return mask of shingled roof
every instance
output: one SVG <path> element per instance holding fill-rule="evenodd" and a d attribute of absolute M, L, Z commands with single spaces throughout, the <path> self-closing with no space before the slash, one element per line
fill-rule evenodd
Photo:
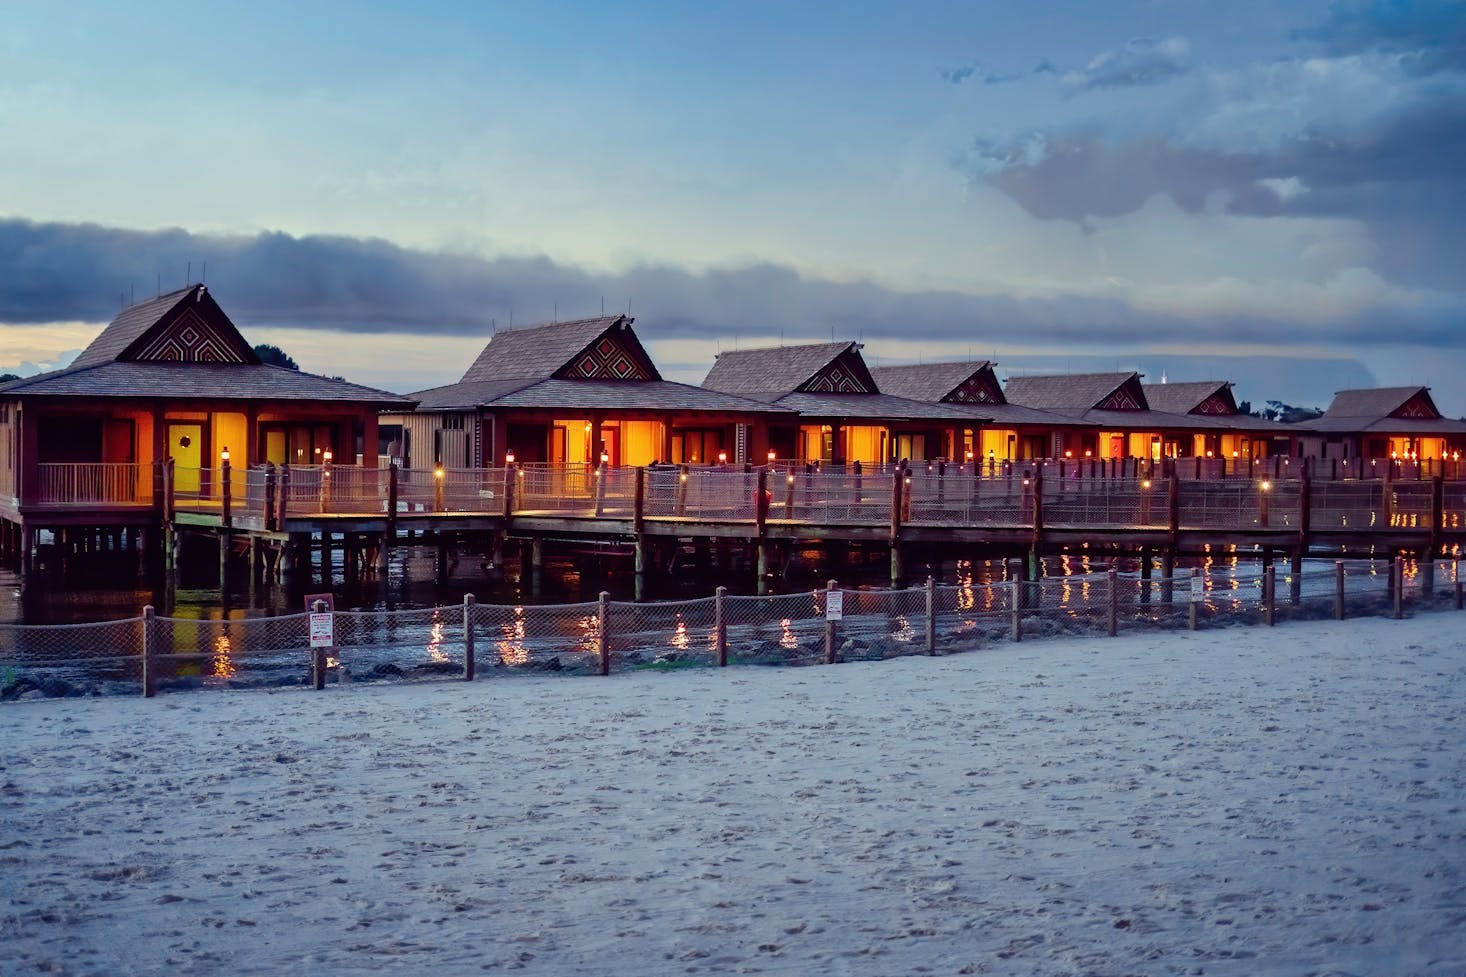
<path fill-rule="evenodd" d="M 13 381 L 0 387 L 0 396 L 36 396 L 88 398 L 125 398 L 259 401 L 263 400 L 345 402 L 370 405 L 380 409 L 410 409 L 414 401 L 408 397 L 344 381 L 277 366 L 258 364 L 135 362 L 113 362 L 78 368 L 74 367 Z"/>
<path fill-rule="evenodd" d="M 859 343 L 841 342 L 758 348 L 720 352 L 702 384 L 707 389 L 742 395 L 788 394 L 798 390 L 843 354 L 853 351 L 858 353 Z"/>
<path fill-rule="evenodd" d="M 1321 417 L 1291 425 L 1295 428 L 1326 433 L 1390 433 L 1452 435 L 1466 433 L 1466 422 L 1443 418 L 1425 386 L 1352 389 L 1337 392 L 1329 407 Z"/>
<path fill-rule="evenodd" d="M 115 361 L 165 358 L 156 351 L 149 355 L 149 340 L 157 338 L 185 315 L 191 320 L 182 327 L 193 326 L 196 336 L 195 355 L 219 361 L 259 364 L 260 360 L 203 284 L 199 283 L 127 307 L 94 339 L 70 365 L 74 367 L 87 367 Z"/>
<path fill-rule="evenodd" d="M 880 390 L 884 393 L 916 400 L 935 402 L 946 400 L 965 383 L 983 370 L 992 366 L 991 361 L 958 361 L 872 367 L 871 372 Z"/>
<path fill-rule="evenodd" d="M 1133 372 L 1013 376 L 1006 381 L 1005 396 L 1008 402 L 1036 409 L 1059 411 L 1085 411 L 1096 408 L 1129 381 L 1138 379 L 1140 374 Z M 1149 406 L 1142 401 L 1137 408 L 1145 411 Z"/>
<path fill-rule="evenodd" d="M 1230 401 L 1231 381 L 1209 380 L 1208 381 L 1166 382 L 1142 385 L 1149 406 L 1155 410 L 1178 414 L 1192 414 L 1214 396 L 1221 396 Z M 1235 402 L 1231 402 L 1232 412 L 1235 413 Z"/>
<path fill-rule="evenodd" d="M 21 379 L 0 386 L 0 395 L 25 397 L 188 399 L 257 401 L 264 400 L 352 402 L 384 409 L 409 407 L 414 401 L 396 394 L 335 379 L 264 364 L 202 283 L 125 308 L 67 368 Z"/>
<path fill-rule="evenodd" d="M 609 354 L 623 353 L 627 360 L 623 378 L 631 380 L 660 380 L 661 376 L 630 327 L 635 319 L 622 314 L 536 325 L 496 333 L 462 377 L 462 382 L 499 381 L 518 379 L 544 379 L 560 374 L 573 366 L 583 354 L 595 350 L 598 341 L 608 336 L 619 349 Z"/>
<path fill-rule="evenodd" d="M 1071 418 L 1007 402 L 991 371 L 995 365 L 992 361 L 960 361 L 874 367 L 871 372 L 882 392 L 911 399 L 929 402 L 960 403 L 981 414 L 986 420 L 995 425 L 1052 427 L 1058 425 L 1072 426 L 1081 423 Z M 979 389 L 991 399 L 980 402 L 960 399 L 963 387 L 976 380 L 983 381 Z"/>

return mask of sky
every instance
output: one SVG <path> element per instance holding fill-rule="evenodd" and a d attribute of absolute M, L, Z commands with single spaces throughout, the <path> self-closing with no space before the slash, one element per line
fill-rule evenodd
<path fill-rule="evenodd" d="M 1335 389 L 1429 383 L 1443 412 L 1466 415 L 1466 286 L 1460 273 L 1466 211 L 1466 2 L 1181 2 L 633 3 L 45 3 L 11 0 L 0 29 L 0 370 L 27 373 L 64 364 L 125 304 L 203 278 L 249 340 L 284 346 L 305 368 L 404 393 L 454 381 L 497 328 L 629 309 L 665 376 L 698 383 L 720 348 L 835 339 L 860 340 L 874 363 L 996 358 L 1000 373 L 1140 369 L 1148 380 L 1234 379 L 1239 399 L 1324 407 Z"/>

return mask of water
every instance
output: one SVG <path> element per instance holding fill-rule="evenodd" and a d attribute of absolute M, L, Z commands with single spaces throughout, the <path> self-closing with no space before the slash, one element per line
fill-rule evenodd
<path fill-rule="evenodd" d="M 0 623 L 53 624 L 87 623 L 137 617 L 149 603 L 162 615 L 204 620 L 270 616 L 303 612 L 306 595 L 328 589 L 319 581 L 290 589 L 272 584 L 250 594 L 242 581 L 226 592 L 219 587 L 214 558 L 183 562 L 175 582 L 139 578 L 132 555 L 98 553 L 65 569 L 42 568 L 23 589 L 14 567 L 0 566 Z M 479 603 L 512 605 L 590 602 L 603 590 L 619 601 L 632 601 L 636 588 L 629 554 L 590 549 L 558 556 L 548 547 L 540 595 L 530 596 L 529 582 L 514 559 L 502 568 L 488 566 L 480 554 L 463 554 L 451 567 L 446 584 L 437 583 L 434 549 L 396 548 L 386 577 L 370 577 L 348 584 L 338 550 L 330 587 L 337 609 L 396 610 L 457 605 L 471 592 Z M 889 564 L 885 549 L 876 548 L 839 561 L 818 548 L 797 551 L 787 571 L 768 582 L 774 594 L 820 589 L 832 577 L 848 588 L 888 588 Z M 649 576 L 646 597 L 650 600 L 681 600 L 708 597 L 721 584 L 732 594 L 756 593 L 754 570 L 720 553 L 714 565 L 699 570 L 690 555 L 683 554 L 671 572 Z M 938 583 L 974 587 L 1010 579 L 1017 562 L 999 559 L 932 559 L 929 553 L 907 559 L 908 582 L 916 584 L 933 574 Z M 1201 570 L 1213 589 L 1254 587 L 1261 574 L 1260 552 L 1219 547 L 1213 554 L 1176 560 L 1176 577 L 1189 577 L 1193 567 Z M 1044 577 L 1062 577 L 1101 573 L 1113 564 L 1122 575 L 1139 573 L 1138 557 L 1079 550 L 1043 557 Z M 1333 559 L 1304 560 L 1304 595 L 1332 593 Z M 1390 561 L 1386 556 L 1347 560 L 1347 573 L 1384 578 Z M 1288 563 L 1277 561 L 1279 591 L 1286 594 Z M 1453 570 L 1437 577 L 1438 587 L 1454 582 Z M 1407 581 L 1420 571 L 1413 561 L 1407 564 Z"/>

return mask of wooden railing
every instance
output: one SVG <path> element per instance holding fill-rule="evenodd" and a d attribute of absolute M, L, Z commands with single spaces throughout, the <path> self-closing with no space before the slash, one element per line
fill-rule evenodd
<path fill-rule="evenodd" d="M 1084 530 L 1293 534 L 1466 533 L 1466 481 L 1388 467 L 1387 478 L 1314 478 L 1254 473 L 1253 479 L 1232 471 L 1215 478 L 1195 478 L 1176 467 L 1140 465 L 1124 475 L 1099 474 L 1099 465 L 1060 462 L 959 465 L 944 463 L 873 470 L 856 465 L 834 471 L 812 465 L 616 468 L 575 465 L 456 470 L 313 466 L 232 468 L 160 472 L 164 512 L 220 512 L 226 523 L 278 529 L 288 517 L 339 515 L 389 518 L 438 514 L 614 520 L 745 525 L 761 535 L 767 526 L 899 528 L 1027 530 L 1035 534 Z M 41 465 L 41 497 L 49 506 L 152 502 L 153 468 L 139 465 Z"/>
<path fill-rule="evenodd" d="M 153 466 L 130 463 L 39 463 L 37 467 L 37 503 L 52 505 L 150 504 L 153 498 Z"/>

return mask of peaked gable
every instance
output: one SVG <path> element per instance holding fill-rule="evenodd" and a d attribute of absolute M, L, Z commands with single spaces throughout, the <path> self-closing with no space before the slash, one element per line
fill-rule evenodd
<path fill-rule="evenodd" d="M 944 397 L 944 401 L 965 404 L 1004 404 L 1006 401 L 991 364 L 985 366 Z"/>
<path fill-rule="evenodd" d="M 198 284 L 125 308 L 72 363 L 73 367 L 93 366 L 111 362 L 162 362 L 260 364 L 260 360 L 203 284 Z"/>
<path fill-rule="evenodd" d="M 1396 419 L 1429 420 L 1439 419 L 1441 416 L 1427 390 L 1421 389 L 1392 412 L 1389 416 Z"/>
<path fill-rule="evenodd" d="M 801 389 L 842 354 L 859 346 L 850 342 L 835 342 L 721 351 L 716 355 L 713 365 L 701 384 L 704 388 L 742 395 L 785 395 Z"/>
<path fill-rule="evenodd" d="M 647 353 L 629 327 L 618 328 L 614 324 L 554 374 L 555 379 L 572 380 L 639 381 L 643 382 L 661 379 Z"/>
<path fill-rule="evenodd" d="M 1096 409 L 1118 411 L 1138 411 L 1148 409 L 1146 399 L 1137 374 L 1131 374 L 1126 380 L 1092 406 Z"/>
<path fill-rule="evenodd" d="M 1189 412 L 1193 414 L 1209 416 L 1235 416 L 1238 412 L 1235 402 L 1231 395 L 1230 390 L 1225 390 L 1214 394 L 1205 399 Z"/>
<path fill-rule="evenodd" d="M 631 329 L 632 317 L 618 314 L 525 327 L 496 333 L 463 375 L 461 382 L 481 382 L 514 380 L 585 379 L 660 380 L 660 375 Z"/>
<path fill-rule="evenodd" d="M 873 394 L 877 392 L 876 384 L 854 344 L 849 344 L 847 348 L 797 388 L 796 392 L 807 393 L 850 394 Z"/>

